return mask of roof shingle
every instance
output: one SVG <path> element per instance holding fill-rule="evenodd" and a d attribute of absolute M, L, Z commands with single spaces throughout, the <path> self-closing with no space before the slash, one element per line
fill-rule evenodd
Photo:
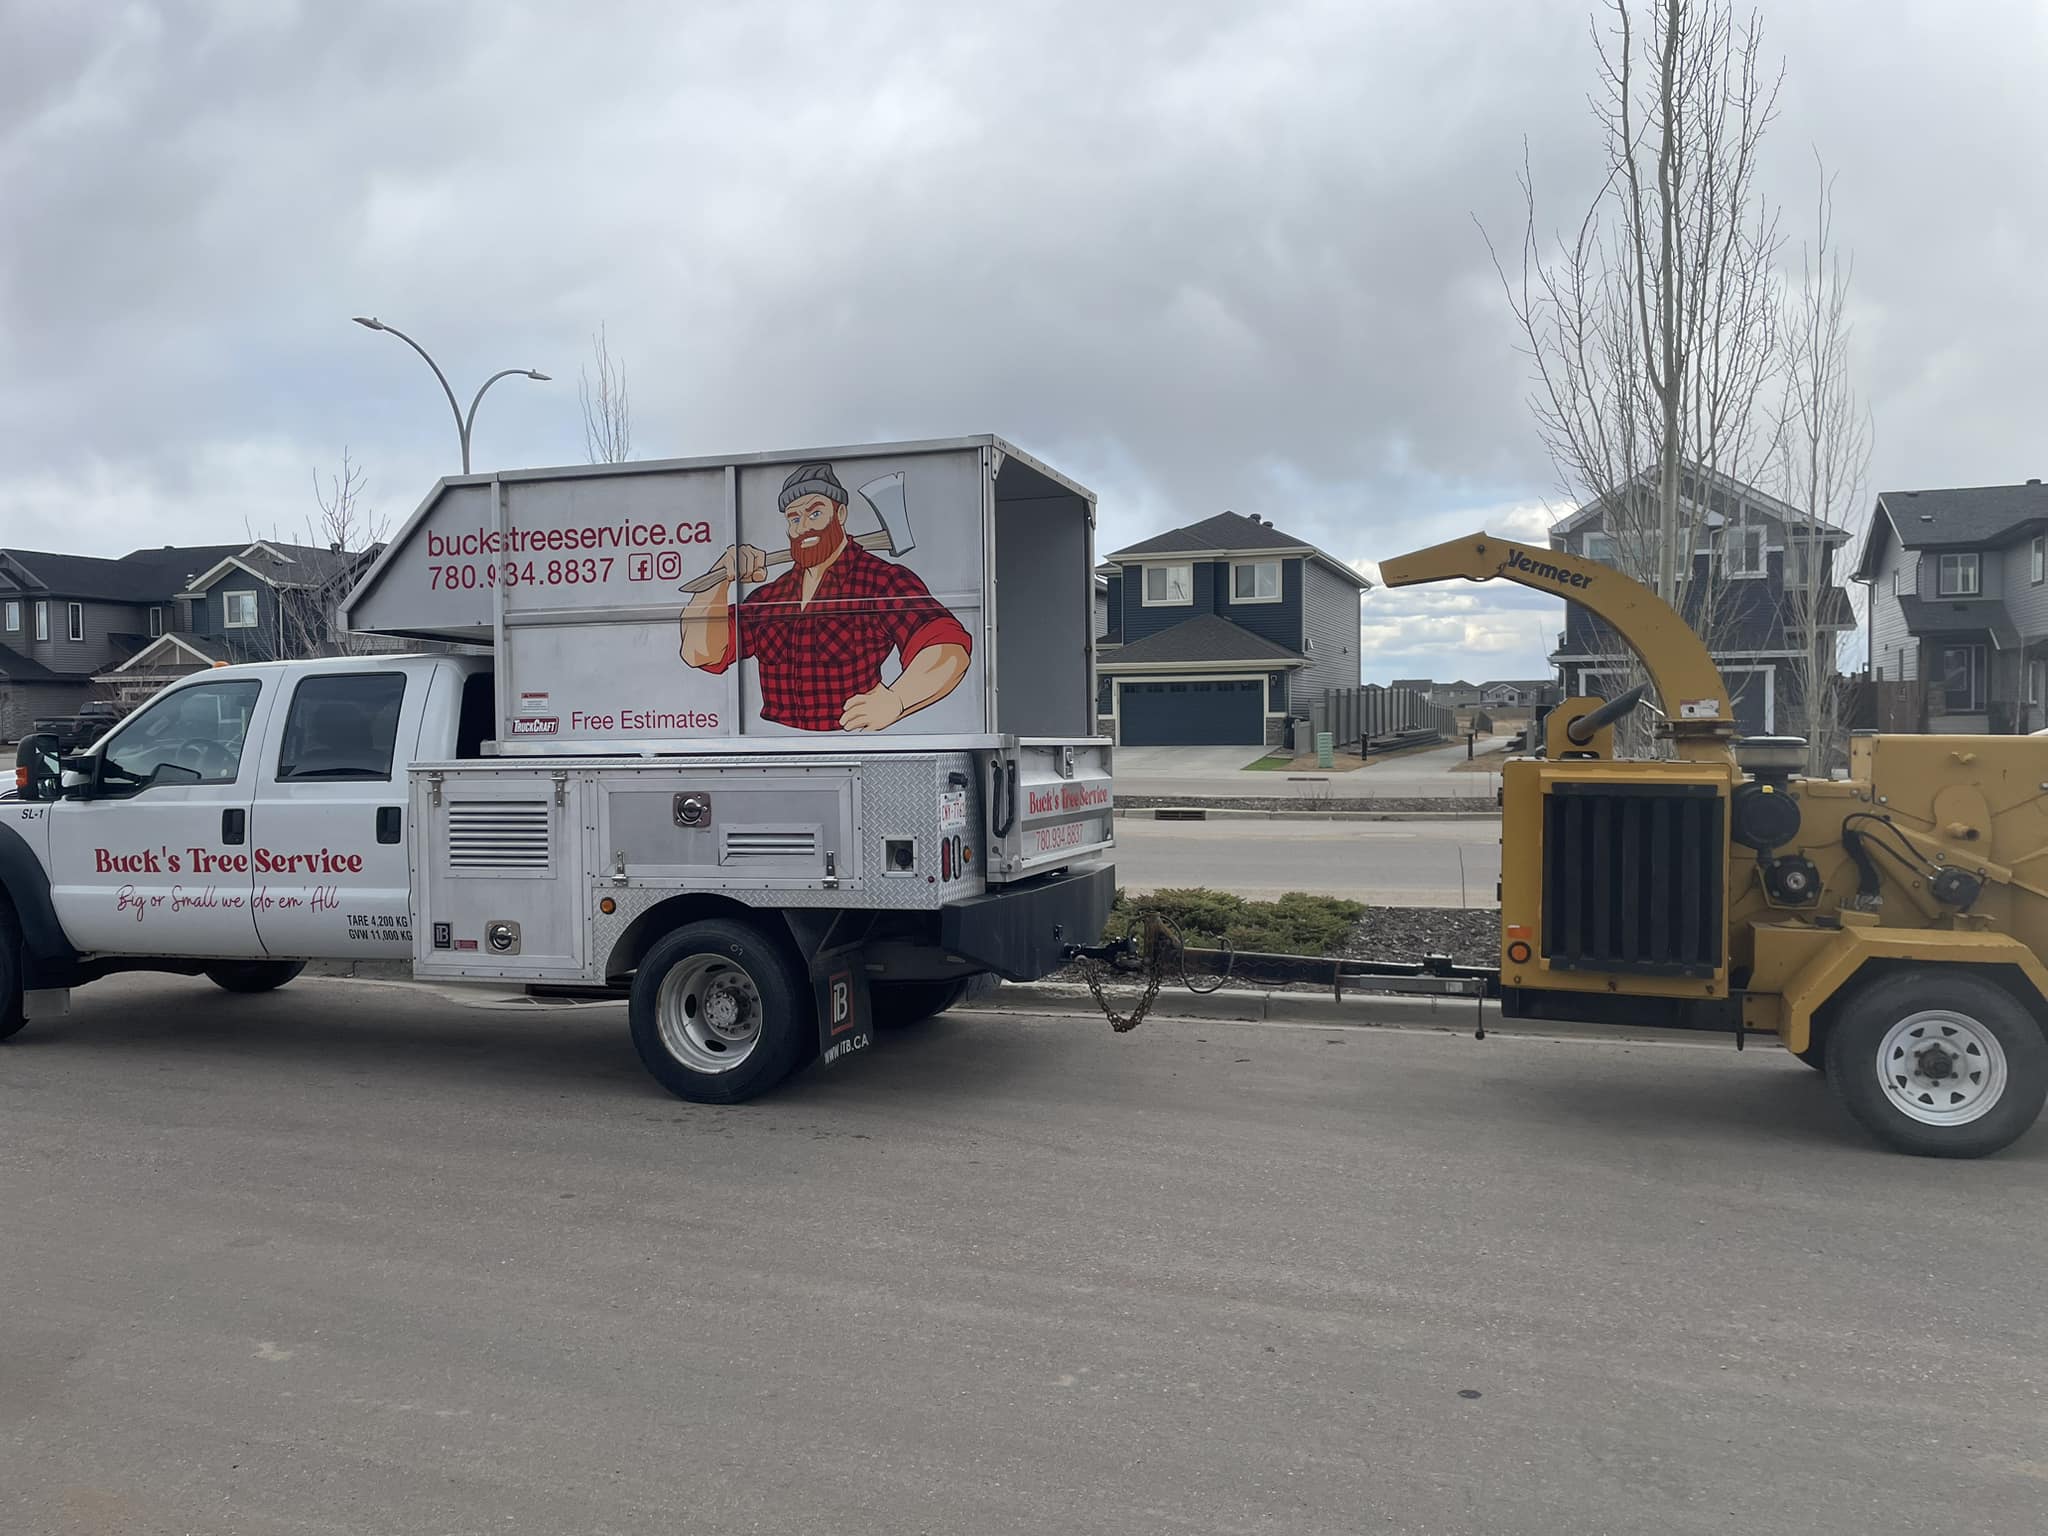
<path fill-rule="evenodd" d="M 1107 672 L 1132 663 L 1256 663 L 1274 665 L 1303 664 L 1305 657 L 1216 615 L 1204 613 L 1103 654 L 1098 665 Z"/>

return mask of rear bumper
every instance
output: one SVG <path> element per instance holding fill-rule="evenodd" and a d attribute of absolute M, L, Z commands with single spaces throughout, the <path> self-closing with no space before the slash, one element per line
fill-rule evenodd
<path fill-rule="evenodd" d="M 992 890 L 982 896 L 940 908 L 941 942 L 945 951 L 993 971 L 1008 981 L 1039 980 L 1066 965 L 1066 945 L 1098 942 L 1116 892 L 1114 866 L 1102 863 Z"/>

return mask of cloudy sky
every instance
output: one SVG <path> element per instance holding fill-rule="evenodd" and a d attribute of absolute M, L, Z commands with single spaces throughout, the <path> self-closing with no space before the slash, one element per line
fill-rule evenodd
<path fill-rule="evenodd" d="M 1098 490 L 1105 550 L 1226 507 L 1259 512 L 1346 559 L 1368 561 L 1478 527 L 1538 535 L 1560 495 L 1524 408 L 1525 368 L 1476 223 L 1515 236 L 1522 142 L 1561 222 L 1598 174 L 1585 3 L 1168 0 L 987 5 L 239 0 L 197 4 L 0 0 L 0 544 L 100 552 L 304 529 L 314 472 L 354 452 L 378 509 L 402 518 L 456 458 L 455 431 L 429 373 L 401 344 L 347 323 L 370 311 L 418 335 L 467 391 L 496 367 L 536 366 L 558 382 L 504 381 L 480 412 L 477 467 L 580 461 L 576 373 L 601 322 L 628 368 L 639 457 L 998 431 Z M 1788 68 L 1765 171 L 1771 189 L 1795 208 L 1809 197 L 1816 149 L 1837 171 L 1837 234 L 1855 250 L 1856 378 L 1874 420 L 1873 480 L 1880 488 L 2013 482 L 2048 461 L 2048 125 L 2048 7 L 1869 0 L 1769 6 L 1766 43 Z M 1544 599 L 1495 587 L 1373 594 L 1366 604 L 1366 676 L 1536 674 L 1558 614 Z"/>

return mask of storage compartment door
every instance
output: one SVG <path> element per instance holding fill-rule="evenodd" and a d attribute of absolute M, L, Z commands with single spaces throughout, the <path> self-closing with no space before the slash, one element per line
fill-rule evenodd
<path fill-rule="evenodd" d="M 415 824 L 426 829 L 416 883 L 415 958 L 420 976 L 569 980 L 580 979 L 586 962 L 582 817 L 574 810 L 586 786 L 572 778 L 449 774 L 436 791 L 429 782 L 415 788 Z"/>
<path fill-rule="evenodd" d="M 989 839 L 988 879 L 1012 880 L 1093 859 L 1113 847 L 1113 789 L 1108 745 L 1098 740 L 1078 742 L 1023 742 L 987 756 Z"/>

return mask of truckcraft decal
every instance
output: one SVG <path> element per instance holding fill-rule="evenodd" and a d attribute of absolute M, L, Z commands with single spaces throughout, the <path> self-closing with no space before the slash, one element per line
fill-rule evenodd
<path fill-rule="evenodd" d="M 789 547 L 771 552 L 738 542 L 682 589 L 692 595 L 682 614 L 679 654 L 686 665 L 714 675 L 750 658 L 757 668 L 763 720 L 807 731 L 879 731 L 949 696 L 968 673 L 972 642 L 969 631 L 900 558 L 914 547 L 900 471 L 866 482 L 850 494 L 830 463 L 801 464 L 787 475 L 777 498 Z M 849 509 L 855 495 L 881 526 L 874 532 L 849 533 Z M 899 671 L 885 683 L 882 667 L 894 654 Z M 742 584 L 757 588 L 743 597 L 734 593 Z M 770 579 L 771 566 L 789 567 Z"/>

